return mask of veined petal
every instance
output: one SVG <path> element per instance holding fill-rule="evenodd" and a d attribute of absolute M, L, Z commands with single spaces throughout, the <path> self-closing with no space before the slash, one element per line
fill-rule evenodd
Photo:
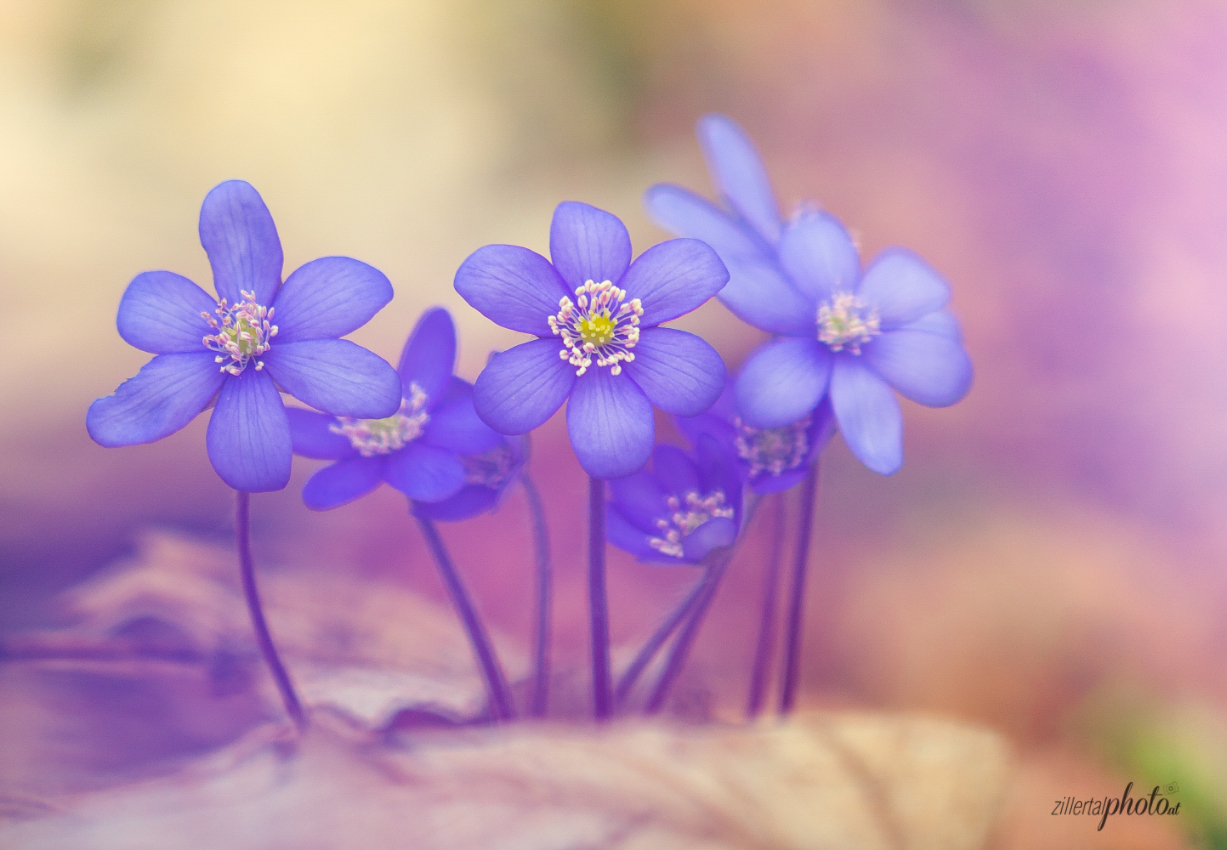
<path fill-rule="evenodd" d="M 472 455 L 491 451 L 503 445 L 506 438 L 485 424 L 475 412 L 471 392 L 451 399 L 433 411 L 422 438 L 426 444 L 444 448 L 461 455 Z"/>
<path fill-rule="evenodd" d="M 366 457 L 357 456 L 340 460 L 316 472 L 303 487 L 302 498 L 307 507 L 313 510 L 328 510 L 355 500 L 376 488 L 382 482 L 386 456 Z"/>
<path fill-rule="evenodd" d="M 712 346 L 694 334 L 676 329 L 656 327 L 643 330 L 634 351 L 635 359 L 623 365 L 624 372 L 631 376 L 655 406 L 669 413 L 688 416 L 699 414 L 711 407 L 723 390 L 726 374 L 724 362 Z"/>
<path fill-rule="evenodd" d="M 554 339 L 540 339 L 524 343 L 491 358 L 474 385 L 474 404 L 479 417 L 494 430 L 504 434 L 523 434 L 535 429 L 551 417 L 568 397 L 576 380 L 575 368 L 558 355 L 563 349 L 562 343 Z"/>
<path fill-rule="evenodd" d="M 382 272 L 370 265 L 348 257 L 323 257 L 307 263 L 291 274 L 277 293 L 273 303 L 274 312 L 273 323 L 279 327 L 276 341 L 281 343 L 305 340 L 342 337 L 364 325 L 393 298 L 393 290 L 390 282 Z"/>
<path fill-rule="evenodd" d="M 455 522 L 464 520 L 492 510 L 498 505 L 498 492 L 488 487 L 477 485 L 468 485 L 451 497 L 438 502 L 413 501 L 411 509 L 414 515 L 435 521 Z"/>
<path fill-rule="evenodd" d="M 389 456 L 384 469 L 384 480 L 393 487 L 412 499 L 430 502 L 440 501 L 456 494 L 465 486 L 465 476 L 463 464 L 452 452 L 416 441 Z"/>
<path fill-rule="evenodd" d="M 387 417 L 397 412 L 401 402 L 400 382 L 395 370 L 380 357 L 348 340 L 316 339 L 275 345 L 264 355 L 265 369 L 285 391 L 312 407 L 334 415 L 371 419 Z"/>
<path fill-rule="evenodd" d="M 356 451 L 348 438 L 330 429 L 339 423 L 335 416 L 295 407 L 291 407 L 286 410 L 291 432 L 293 452 L 301 456 L 318 459 L 336 460 L 351 455 Z"/>
<path fill-rule="evenodd" d="M 201 314 L 213 315 L 218 302 L 186 277 L 167 271 L 144 272 L 132 280 L 123 294 L 117 316 L 117 327 L 121 337 L 136 348 L 156 354 L 175 353 L 194 353 L 204 350 L 203 338 L 215 332 Z"/>
<path fill-rule="evenodd" d="M 587 204 L 576 202 L 563 202 L 558 205 L 552 219 L 550 235 L 550 254 L 555 268 L 572 291 L 589 280 L 596 282 L 610 281 L 617 284 L 626 272 L 631 260 L 631 242 L 626 228 L 616 216 Z"/>
<path fill-rule="evenodd" d="M 944 307 L 949 300 L 950 290 L 946 282 L 914 252 L 903 248 L 889 248 L 879 253 L 865 271 L 857 294 L 868 306 L 877 308 L 882 330 L 889 330 L 917 320 Z"/>
<path fill-rule="evenodd" d="M 238 375 L 229 377 L 222 386 L 208 426 L 206 440 L 209 458 L 215 470 L 225 483 L 238 491 L 261 492 L 283 489 L 289 481 L 292 457 L 292 441 L 287 414 L 272 377 L 262 371 L 247 369 Z"/>
<path fill-rule="evenodd" d="M 657 444 L 652 455 L 653 474 L 664 492 L 675 495 L 681 495 L 689 491 L 701 491 L 702 484 L 699 472 L 693 460 L 679 447 L 668 444 Z"/>
<path fill-rule="evenodd" d="M 762 162 L 750 138 L 736 122 L 723 115 L 709 114 L 700 119 L 697 128 L 699 142 L 716 186 L 737 212 L 770 244 L 774 244 L 780 237 L 780 216 L 776 199 Z"/>
<path fill-rule="evenodd" d="M 241 291 L 254 291 L 256 304 L 270 306 L 281 282 L 283 254 L 273 219 L 259 194 L 249 183 L 238 179 L 221 183 L 209 192 L 202 205 L 199 226 L 200 239 L 211 265 L 218 295 L 232 305 L 242 300 Z"/>
<path fill-rule="evenodd" d="M 560 299 L 573 295 L 574 287 L 570 287 L 546 258 L 526 248 L 507 245 L 489 245 L 475 251 L 462 264 L 455 275 L 454 288 L 467 302 L 485 316 L 503 327 L 540 336 L 552 334 L 547 318 L 558 313 Z"/>
<path fill-rule="evenodd" d="M 960 342 L 943 335 L 908 329 L 900 329 L 881 334 L 862 350 L 862 357 L 886 382 L 907 398 L 929 407 L 944 407 L 960 401 L 970 389 L 973 377 L 973 368 L 969 357 Z"/>
<path fill-rule="evenodd" d="M 227 376 L 215 365 L 213 352 L 203 350 L 197 353 L 179 353 L 158 355 L 143 367 L 137 375 L 121 384 L 112 395 L 97 399 L 90 406 L 86 419 L 88 433 L 95 442 L 108 447 L 125 446 L 156 441 L 182 428 L 198 415 L 218 392 Z"/>
<path fill-rule="evenodd" d="M 903 463 L 902 444 L 902 418 L 899 404 L 891 388 L 855 355 L 836 357 L 831 377 L 830 397 L 834 413 L 844 440 L 853 454 L 868 468 L 883 475 L 894 474 Z"/>
<path fill-rule="evenodd" d="M 631 523 L 644 532 L 652 534 L 657 530 L 656 519 L 667 514 L 667 496 L 658 483 L 656 477 L 644 468 L 631 475 L 609 481 L 610 503 Z"/>
<path fill-rule="evenodd" d="M 698 239 L 672 239 L 651 247 L 636 259 L 625 274 L 621 286 L 626 292 L 626 299 L 640 298 L 644 312 L 640 319 L 641 327 L 652 327 L 690 312 L 718 293 L 728 281 L 728 271 L 714 250 Z"/>
<path fill-rule="evenodd" d="M 576 381 L 567 410 L 568 430 L 573 448 L 581 465 L 591 476 L 601 479 L 620 478 L 641 469 L 651 455 L 654 438 L 654 423 L 651 403 L 634 381 L 627 375 L 612 376 L 607 369 L 598 369 L 587 373 Z"/>
<path fill-rule="evenodd" d="M 859 254 L 849 234 L 837 219 L 825 212 L 810 211 L 802 213 L 788 223 L 780 240 L 779 251 L 781 264 L 799 288 L 820 304 L 830 299 L 834 293 L 841 291 L 854 292 L 860 275 L 860 263 Z"/>
<path fill-rule="evenodd" d="M 416 384 L 427 395 L 427 409 L 431 409 L 440 403 L 451 386 L 456 355 L 456 336 L 454 324 L 449 312 L 445 308 L 437 307 L 424 312 L 415 325 L 402 351 L 397 371 L 401 382 L 403 395 L 407 398 L 411 392 L 411 384 Z"/>
<path fill-rule="evenodd" d="M 775 333 L 803 334 L 815 328 L 817 305 L 787 280 L 774 258 L 773 252 L 759 236 L 702 198 L 683 188 L 668 184 L 657 184 L 645 193 L 644 202 L 650 216 L 663 228 L 679 235 L 699 239 L 715 249 L 729 272 L 729 281 L 717 297 L 740 318 L 756 327 Z"/>
<path fill-rule="evenodd" d="M 829 350 L 815 339 L 796 338 L 769 342 L 753 352 L 736 379 L 735 389 L 737 406 L 747 424 L 757 428 L 777 428 L 789 425 L 809 414 L 819 403 L 826 392 L 831 372 L 833 358 Z"/>

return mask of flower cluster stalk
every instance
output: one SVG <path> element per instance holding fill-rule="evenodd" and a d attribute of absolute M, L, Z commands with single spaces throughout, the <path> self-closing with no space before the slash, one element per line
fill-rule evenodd
<path fill-rule="evenodd" d="M 691 590 L 660 625 L 644 645 L 618 680 L 614 696 L 616 706 L 624 703 L 640 677 L 664 645 L 694 608 L 702 595 L 706 586 L 707 573 L 703 574 L 695 583 Z"/>
<path fill-rule="evenodd" d="M 773 526 L 770 552 L 763 579 L 761 615 L 746 710 L 747 718 L 752 719 L 758 716 L 764 704 L 771 670 L 771 658 L 775 643 L 776 617 L 779 578 L 784 546 L 786 525 L 785 497 L 782 492 L 773 496 Z"/>
<path fill-rule="evenodd" d="M 801 644 L 803 624 L 805 585 L 817 490 L 819 468 L 816 462 L 804 482 L 801 495 L 800 517 L 786 629 L 785 660 L 780 696 L 779 709 L 781 714 L 789 714 L 794 706 L 799 683 Z"/>
<path fill-rule="evenodd" d="M 605 501 L 603 480 L 590 475 L 589 534 L 589 588 L 594 718 L 599 721 L 607 720 L 612 714 L 612 693 L 610 664 L 609 623 L 605 571 Z"/>
<path fill-rule="evenodd" d="M 535 717 L 545 717 L 548 711 L 548 697 L 550 670 L 551 615 L 552 607 L 552 568 L 550 555 L 548 529 L 546 523 L 544 507 L 539 492 L 526 472 L 521 479 L 532 519 L 536 565 L 536 596 L 533 685 L 528 715 Z"/>

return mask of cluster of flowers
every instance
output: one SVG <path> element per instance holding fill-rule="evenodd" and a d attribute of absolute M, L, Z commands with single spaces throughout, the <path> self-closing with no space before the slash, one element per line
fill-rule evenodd
<path fill-rule="evenodd" d="M 583 203 L 562 202 L 553 214 L 549 259 L 523 247 L 493 244 L 474 251 L 456 272 L 455 288 L 465 301 L 497 324 L 535 337 L 491 358 L 473 385 L 455 376 L 456 337 L 452 319 L 442 307 L 425 312 L 409 337 L 396 367 L 342 337 L 366 323 L 394 294 L 380 271 L 349 257 L 327 257 L 303 265 L 282 282 L 282 250 L 272 218 L 256 190 L 241 180 L 220 184 L 208 194 L 201 209 L 200 238 L 213 270 L 217 299 L 184 277 L 162 270 L 137 275 L 120 300 L 117 330 L 128 343 L 156 355 L 138 375 L 89 407 L 89 434 L 104 447 L 146 443 L 168 436 L 213 406 L 206 437 L 209 457 L 220 478 L 242 494 L 285 488 L 293 454 L 334 461 L 309 478 L 302 497 L 311 509 L 333 509 L 385 483 L 404 494 L 430 537 L 434 521 L 459 521 L 495 508 L 517 480 L 526 482 L 527 436 L 564 405 L 571 445 L 594 485 L 594 551 L 608 541 L 649 563 L 706 565 L 726 561 L 758 498 L 812 479 L 816 458 L 837 429 L 855 456 L 876 473 L 891 474 L 902 465 L 902 418 L 895 392 L 929 407 L 953 404 L 971 387 L 972 371 L 943 279 L 911 251 L 889 248 L 863 269 L 854 241 L 834 216 L 807 205 L 784 221 L 759 156 L 742 130 L 728 118 L 709 115 L 699 123 L 699 138 L 723 204 L 716 205 L 677 185 L 654 185 L 644 197 L 650 216 L 679 237 L 659 244 L 633 259 L 628 231 L 616 216 Z M 715 296 L 743 321 L 772 335 L 731 379 L 713 346 L 693 334 L 664 326 Z M 653 407 L 673 415 L 692 451 L 655 442 Z M 487 670 L 493 701 L 499 703 L 500 673 Z M 284 407 L 283 392 L 314 409 Z M 480 623 L 468 623 L 480 657 Z"/>

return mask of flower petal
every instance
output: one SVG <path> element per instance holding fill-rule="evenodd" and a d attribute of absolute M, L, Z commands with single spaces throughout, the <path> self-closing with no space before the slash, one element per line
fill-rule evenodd
<path fill-rule="evenodd" d="M 921 318 L 944 307 L 949 300 L 950 290 L 948 284 L 914 252 L 903 248 L 889 248 L 879 253 L 865 271 L 857 295 L 868 305 L 877 308 L 883 331 L 893 329 Z"/>
<path fill-rule="evenodd" d="M 312 510 L 328 510 L 355 500 L 375 489 L 383 480 L 383 471 L 387 460 L 386 456 L 365 457 L 357 456 L 340 460 L 316 472 L 303 487 L 302 496 L 305 505 Z"/>
<path fill-rule="evenodd" d="M 973 368 L 969 357 L 960 342 L 943 335 L 908 329 L 901 329 L 881 334 L 862 350 L 862 358 L 893 388 L 909 399 L 930 407 L 943 407 L 956 403 L 966 395 L 972 384 Z"/>
<path fill-rule="evenodd" d="M 728 451 L 726 445 L 710 434 L 699 435 L 695 452 L 696 464 L 701 480 L 700 493 L 712 493 L 718 491 L 724 494 L 728 506 L 734 508 L 739 514 L 741 507 L 741 481 L 737 461 L 737 455 Z"/>
<path fill-rule="evenodd" d="M 723 115 L 709 114 L 700 119 L 697 128 L 699 142 L 716 186 L 734 209 L 770 244 L 775 244 L 780 235 L 780 216 L 777 202 L 763 164 L 750 138 L 736 122 Z"/>
<path fill-rule="evenodd" d="M 610 502 L 627 520 L 645 533 L 655 533 L 657 519 L 668 515 L 667 494 L 661 489 L 656 476 L 644 469 L 631 475 L 611 480 L 609 484 Z"/>
<path fill-rule="evenodd" d="M 401 382 L 403 395 L 408 399 L 411 394 L 411 385 L 415 383 L 427 396 L 427 410 L 432 409 L 440 403 L 452 384 L 456 352 L 456 334 L 453 321 L 447 309 L 439 307 L 427 311 L 419 318 L 406 342 L 401 354 L 397 371 Z"/>
<path fill-rule="evenodd" d="M 454 280 L 454 288 L 466 301 L 485 316 L 503 327 L 540 336 L 552 334 L 547 318 L 558 313 L 560 299 L 572 294 L 574 287 L 568 287 L 548 259 L 526 248 L 507 245 L 489 245 L 475 251 L 460 266 Z"/>
<path fill-rule="evenodd" d="M 722 517 L 716 517 L 709 520 L 684 537 L 682 542 L 684 557 L 687 561 L 696 562 L 702 561 L 714 548 L 731 546 L 735 542 L 737 534 L 737 526 L 733 520 Z"/>
<path fill-rule="evenodd" d="M 808 333 L 816 324 L 816 303 L 789 283 L 778 265 L 770 248 L 731 217 L 694 193 L 675 185 L 659 184 L 645 192 L 644 203 L 651 217 L 663 228 L 679 235 L 698 239 L 713 247 L 731 275 L 728 282 L 718 295 L 719 299 L 740 318 L 758 328 L 775 333 Z"/>
<path fill-rule="evenodd" d="M 850 355 L 835 358 L 831 379 L 830 395 L 833 410 L 844 440 L 853 454 L 868 468 L 883 475 L 894 474 L 903 463 L 902 444 L 902 418 L 899 404 L 891 388 L 857 357 Z"/>
<path fill-rule="evenodd" d="M 464 520 L 492 510 L 498 505 L 498 492 L 488 487 L 477 485 L 468 485 L 451 497 L 438 502 L 413 501 L 411 510 L 414 515 L 435 521 L 455 522 Z"/>
<path fill-rule="evenodd" d="M 203 410 L 220 389 L 227 375 L 219 370 L 210 351 L 165 354 L 154 357 L 136 376 L 122 383 L 112 395 L 96 399 L 88 410 L 86 420 L 88 433 L 95 442 L 108 447 L 126 446 L 156 441 L 184 427 Z"/>
<path fill-rule="evenodd" d="M 718 399 L 724 386 L 726 371 L 723 361 L 712 346 L 694 334 L 676 329 L 657 327 L 643 331 L 634 349 L 635 359 L 622 365 L 624 371 L 631 376 L 655 406 L 669 413 L 680 415 L 696 415 L 705 411 Z"/>
<path fill-rule="evenodd" d="M 554 267 L 572 291 L 589 280 L 596 282 L 610 281 L 617 284 L 626 272 L 631 260 L 631 244 L 629 235 L 624 225 L 616 216 L 587 204 L 576 202 L 563 202 L 558 205 L 553 215 L 550 234 L 550 252 Z"/>
<path fill-rule="evenodd" d="M 529 432 L 542 424 L 554 414 L 570 394 L 575 383 L 575 367 L 558 356 L 564 346 L 556 339 L 540 339 L 524 343 L 502 353 L 493 355 L 474 385 L 474 404 L 479 417 L 496 431 L 505 434 L 520 434 Z"/>
<path fill-rule="evenodd" d="M 631 264 L 622 282 L 627 299 L 641 298 L 644 313 L 640 318 L 641 327 L 652 327 L 694 310 L 720 291 L 728 281 L 728 271 L 714 250 L 700 240 L 683 238 L 665 241 L 648 249 Z"/>
<path fill-rule="evenodd" d="M 808 211 L 800 214 L 788 223 L 780 240 L 779 253 L 782 265 L 798 288 L 813 298 L 818 305 L 828 300 L 837 291 L 854 292 L 860 273 L 859 254 L 848 232 L 836 218 L 824 212 Z"/>
<path fill-rule="evenodd" d="M 348 340 L 318 339 L 276 345 L 264 355 L 265 371 L 272 375 L 283 390 L 306 404 L 333 415 L 372 419 L 387 417 L 397 412 L 401 402 L 400 382 L 395 370 L 380 357 Z"/>
<path fill-rule="evenodd" d="M 654 423 L 651 403 L 634 381 L 625 375 L 613 376 L 604 367 L 587 373 L 576 381 L 567 410 L 568 430 L 573 448 L 581 465 L 589 475 L 601 479 L 620 478 L 641 469 L 651 455 L 654 436 Z"/>
<path fill-rule="evenodd" d="M 776 474 L 766 471 L 759 473 L 752 478 L 750 484 L 754 492 L 760 495 L 767 495 L 787 490 L 804 480 L 809 471 L 808 465 Z"/>
<path fill-rule="evenodd" d="M 898 329 L 903 330 L 923 331 L 929 333 L 938 334 L 961 343 L 963 338 L 959 322 L 949 310 L 943 309 L 929 314 L 915 321 L 902 326 Z"/>
<path fill-rule="evenodd" d="M 218 302 L 186 277 L 167 271 L 154 271 L 140 274 L 127 286 L 120 303 L 117 318 L 117 325 L 120 336 L 136 348 L 153 353 L 194 353 L 204 350 L 203 337 L 215 333 L 201 313 L 212 316 Z"/>
<path fill-rule="evenodd" d="M 206 440 L 209 458 L 215 470 L 225 483 L 238 491 L 261 492 L 283 489 L 289 481 L 292 457 L 292 441 L 287 414 L 272 377 L 261 370 L 245 369 L 240 375 L 229 377 L 222 386 L 207 429 Z"/>
<path fill-rule="evenodd" d="M 663 555 L 660 551 L 650 545 L 650 540 L 655 534 L 643 530 L 624 516 L 620 507 L 608 502 L 606 509 L 605 525 L 606 539 L 608 543 L 633 555 L 640 560 L 659 562 L 663 560 L 680 563 L 680 560 Z"/>
<path fill-rule="evenodd" d="M 389 456 L 384 471 L 384 480 L 393 487 L 412 499 L 433 502 L 448 498 L 459 492 L 465 486 L 465 474 L 463 464 L 452 452 L 416 441 Z"/>
<path fill-rule="evenodd" d="M 293 452 L 298 455 L 311 458 L 334 460 L 346 457 L 355 453 L 353 446 L 347 437 L 330 429 L 339 422 L 335 416 L 295 407 L 291 407 L 286 410 L 291 431 Z"/>
<path fill-rule="evenodd" d="M 696 466 L 694 460 L 678 447 L 670 444 L 657 444 L 652 455 L 652 464 L 653 474 L 662 490 L 669 495 L 680 496 L 689 491 L 699 492 L 702 488 L 699 471 Z"/>
<path fill-rule="evenodd" d="M 786 426 L 808 415 L 818 404 L 827 390 L 831 369 L 832 356 L 827 348 L 814 339 L 799 338 L 778 340 L 759 347 L 744 365 L 736 380 L 735 389 L 737 406 L 747 424 L 757 428 L 777 428 Z"/>
<path fill-rule="evenodd" d="M 291 274 L 277 293 L 273 303 L 275 324 L 278 328 L 277 342 L 343 337 L 364 325 L 393 298 L 393 290 L 390 282 L 382 272 L 370 265 L 348 257 L 323 257 L 307 263 Z"/>
<path fill-rule="evenodd" d="M 271 305 L 281 281 L 283 254 L 273 219 L 259 194 L 249 183 L 238 179 L 221 183 L 209 192 L 202 205 L 199 224 L 200 239 L 211 264 L 217 294 L 233 305 L 242 300 L 241 291 L 254 291 L 256 303 L 265 306 Z"/>
<path fill-rule="evenodd" d="M 485 424 L 476 413 L 470 393 L 451 398 L 431 413 L 422 439 L 426 444 L 444 448 L 461 455 L 472 455 L 491 451 L 503 445 L 506 438 Z"/>

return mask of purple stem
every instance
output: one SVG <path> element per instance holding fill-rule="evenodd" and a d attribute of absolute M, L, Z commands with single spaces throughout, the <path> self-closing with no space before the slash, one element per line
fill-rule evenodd
<path fill-rule="evenodd" d="M 609 631 L 609 622 L 605 574 L 605 511 L 604 482 L 590 475 L 589 534 L 589 586 L 594 716 L 597 721 L 607 720 L 612 713 Z"/>
<path fill-rule="evenodd" d="M 705 586 L 706 572 L 694 585 L 688 594 L 674 609 L 645 644 L 622 675 L 617 684 L 614 696 L 616 706 L 623 703 L 644 671 L 665 643 L 692 609 L 701 596 Z"/>
<path fill-rule="evenodd" d="M 300 731 L 306 730 L 307 719 L 288 674 L 278 654 L 264 616 L 256 583 L 250 547 L 249 492 L 237 491 L 236 518 L 236 538 L 245 598 L 261 653 L 275 680 L 286 710 Z"/>
<path fill-rule="evenodd" d="M 534 680 L 529 712 L 530 716 L 543 717 L 547 715 L 550 665 L 552 574 L 548 534 L 543 503 L 536 487 L 525 472 L 521 479 L 532 517 L 537 574 L 535 657 Z"/>
<path fill-rule="evenodd" d="M 673 683 L 684 667 L 688 654 L 708 609 L 715 596 L 720 581 L 734 551 L 734 547 L 730 546 L 715 556 L 700 585 L 700 594 L 693 611 L 676 640 L 667 659 L 665 667 L 644 708 L 644 713 L 649 715 L 657 713 L 661 708 Z"/>
<path fill-rule="evenodd" d="M 751 678 L 746 712 L 749 719 L 757 717 L 764 703 L 771 669 L 771 656 L 774 648 L 779 577 L 784 545 L 785 527 L 785 497 L 783 493 L 776 493 L 773 499 L 773 533 L 770 553 L 763 579 L 762 596 L 762 612 Z"/>
<path fill-rule="evenodd" d="M 503 672 L 485 629 L 433 522 L 423 517 L 415 517 L 439 568 L 445 584 L 465 628 L 483 676 L 496 721 L 512 719 L 515 713 Z"/>
<path fill-rule="evenodd" d="M 800 657 L 804 607 L 805 584 L 816 499 L 819 469 L 816 462 L 805 479 L 802 491 L 799 526 L 786 630 L 785 662 L 778 710 L 782 714 L 789 714 L 794 707 L 800 672 Z"/>

